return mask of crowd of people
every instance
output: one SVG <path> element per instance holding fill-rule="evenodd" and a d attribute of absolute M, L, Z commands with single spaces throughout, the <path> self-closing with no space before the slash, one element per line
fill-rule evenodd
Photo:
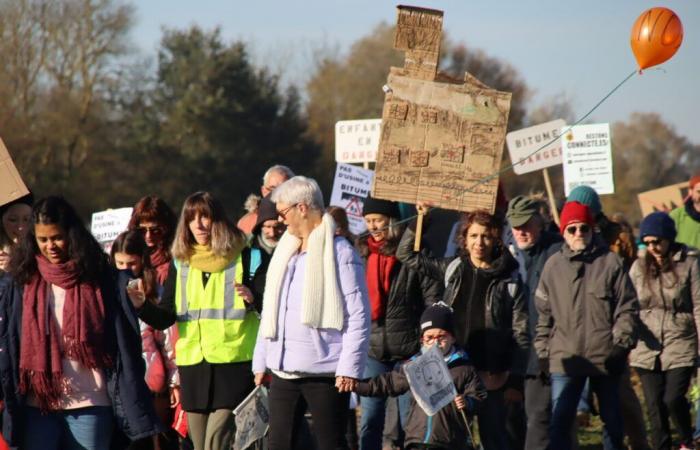
<path fill-rule="evenodd" d="M 236 432 L 234 409 L 259 385 L 269 388 L 269 430 L 264 442 L 268 449 L 416 449 L 557 450 L 578 448 L 576 433 L 582 417 L 595 409 L 603 422 L 604 449 L 694 449 L 700 434 L 700 416 L 694 425 L 687 396 L 698 364 L 700 315 L 700 174 L 690 179 L 686 204 L 669 213 L 655 212 L 643 218 L 636 232 L 623 218 L 606 216 L 596 191 L 586 185 L 573 188 L 557 217 L 542 198 L 520 195 L 497 205 L 495 213 L 479 210 L 462 214 L 447 245 L 439 213 L 426 202 L 414 206 L 423 218 L 421 250 L 416 250 L 416 219 L 405 218 L 406 205 L 368 197 L 362 210 L 368 232 L 353 237 L 343 208 L 326 207 L 318 183 L 277 164 L 264 173 L 260 197 L 252 198 L 246 214 L 235 224 L 218 198 L 207 192 L 195 192 L 185 200 L 178 217 L 162 199 L 152 194 L 137 201 L 129 225 L 105 253 L 67 199 L 53 195 L 36 200 L 31 194 L 0 207 L 0 392 L 3 439 L 14 449 L 179 449 L 216 450 L 232 448 Z M 413 396 L 404 365 L 429 350 L 441 352 L 454 382 L 457 397 L 431 417 Z M 640 378 L 645 409 L 630 382 L 633 370 Z"/>

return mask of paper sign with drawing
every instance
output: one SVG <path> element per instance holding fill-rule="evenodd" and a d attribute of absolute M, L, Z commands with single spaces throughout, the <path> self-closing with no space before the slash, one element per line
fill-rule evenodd
<path fill-rule="evenodd" d="M 417 403 L 427 415 L 433 416 L 445 406 L 450 404 L 457 395 L 456 389 L 450 373 L 441 351 L 437 346 L 432 346 L 428 351 L 404 365 L 404 372 L 408 380 L 411 391 Z"/>
<path fill-rule="evenodd" d="M 257 386 L 233 412 L 236 417 L 236 432 L 234 450 L 242 450 L 248 448 L 256 441 L 264 437 L 267 432 L 269 423 L 269 410 L 267 389 L 262 386 Z"/>

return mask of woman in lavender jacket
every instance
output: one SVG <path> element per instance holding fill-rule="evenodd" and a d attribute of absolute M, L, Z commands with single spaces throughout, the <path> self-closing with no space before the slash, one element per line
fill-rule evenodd
<path fill-rule="evenodd" d="M 344 435 L 350 393 L 363 373 L 369 344 L 370 318 L 367 291 L 362 264 L 355 250 L 343 237 L 335 237 L 335 224 L 330 215 L 324 213 L 322 193 L 314 179 L 297 176 L 276 188 L 272 195 L 280 218 L 288 227 L 276 248 L 268 269 L 261 322 L 253 362 L 256 384 L 261 384 L 266 372 L 271 372 L 269 450 L 291 449 L 295 433 L 307 407 L 312 414 L 316 439 L 321 450 L 347 449 Z"/>

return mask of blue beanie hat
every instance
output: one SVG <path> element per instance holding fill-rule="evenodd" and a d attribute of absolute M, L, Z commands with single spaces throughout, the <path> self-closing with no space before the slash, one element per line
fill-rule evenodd
<path fill-rule="evenodd" d="M 594 217 L 598 215 L 602 211 L 602 207 L 598 193 L 592 188 L 586 185 L 580 185 L 571 190 L 567 199 L 567 202 L 575 201 L 580 203 L 589 207 Z"/>
<path fill-rule="evenodd" d="M 666 212 L 655 212 L 646 216 L 642 221 L 640 225 L 640 238 L 643 238 L 647 236 L 652 236 L 669 240 L 670 241 L 674 241 L 676 236 L 676 228 L 673 220 Z"/>

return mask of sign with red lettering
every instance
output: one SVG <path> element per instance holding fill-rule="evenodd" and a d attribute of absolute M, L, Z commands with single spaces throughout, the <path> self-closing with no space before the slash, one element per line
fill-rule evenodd
<path fill-rule="evenodd" d="M 562 164 L 562 151 L 561 142 L 558 138 L 561 129 L 567 125 L 563 119 L 558 119 L 553 121 L 511 132 L 506 135 L 506 141 L 514 172 L 519 175 Z"/>
<path fill-rule="evenodd" d="M 347 214 L 350 232 L 354 234 L 360 234 L 366 231 L 366 227 L 363 216 L 362 211 L 364 199 L 368 196 L 371 188 L 374 172 L 353 165 L 338 163 L 330 201 L 330 205 L 337 206 L 344 208 Z"/>
<path fill-rule="evenodd" d="M 356 163 L 375 162 L 379 143 L 381 128 L 381 119 L 369 119 L 365 120 L 356 120 L 340 121 L 336 123 L 335 132 L 336 162 L 341 163 Z"/>

